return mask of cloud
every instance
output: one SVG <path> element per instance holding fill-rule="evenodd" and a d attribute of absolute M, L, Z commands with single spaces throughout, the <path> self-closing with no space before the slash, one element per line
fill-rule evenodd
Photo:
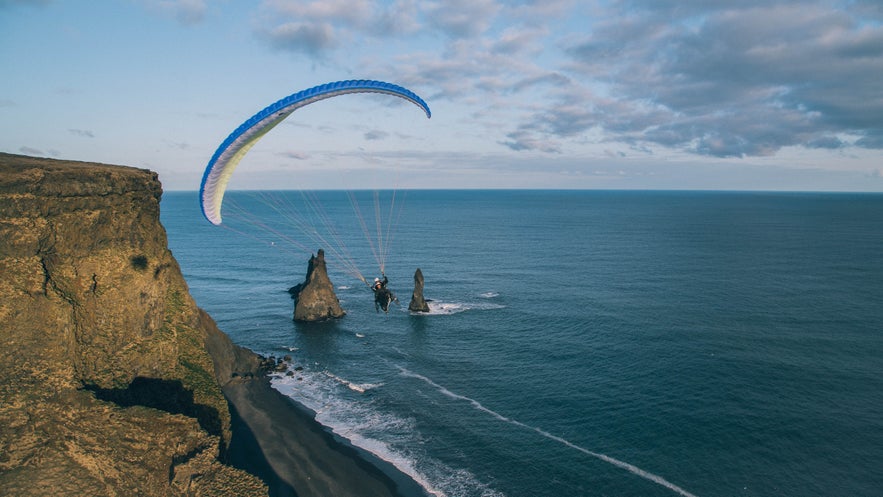
<path fill-rule="evenodd" d="M 849 145 L 837 136 L 822 136 L 807 142 L 806 145 L 808 148 L 827 149 L 839 149 Z"/>
<path fill-rule="evenodd" d="M 561 153 L 560 145 L 551 140 L 538 138 L 536 134 L 525 128 L 510 132 L 505 136 L 509 139 L 499 142 L 499 143 L 515 151 L 539 151 L 549 153 Z"/>
<path fill-rule="evenodd" d="M 26 155 L 37 156 L 43 155 L 43 154 L 42 150 L 36 149 L 31 147 L 23 146 L 19 148 L 19 152 Z"/>
<path fill-rule="evenodd" d="M 321 59 L 371 46 L 352 71 L 367 69 L 370 74 L 395 75 L 396 81 L 416 90 L 433 103 L 444 101 L 470 109 L 475 122 L 496 138 L 491 141 L 511 150 L 561 152 L 567 144 L 616 143 L 647 152 L 662 149 L 714 157 L 766 157 L 788 147 L 834 150 L 847 147 L 883 148 L 883 33 L 883 6 L 871 0 L 798 1 L 794 0 L 656 0 L 649 2 L 622 0 L 591 4 L 570 0 L 530 3 L 506 3 L 494 0 L 398 1 L 391 4 L 371 0 L 263 1 L 258 31 L 274 47 Z M 375 47 L 389 47 L 392 57 L 374 52 Z"/>
<path fill-rule="evenodd" d="M 371 24 L 371 33 L 378 36 L 404 35 L 417 33 L 421 29 L 422 25 L 419 19 L 419 12 L 415 1 L 411 0 L 399 0 L 390 5 L 388 8 L 381 10 L 375 14 Z"/>
<path fill-rule="evenodd" d="M 205 0 L 141 0 L 148 10 L 155 12 L 165 17 L 174 19 L 184 25 L 190 25 L 197 24 L 203 21 L 206 15 L 207 7 Z"/>
<path fill-rule="evenodd" d="M 551 19 L 566 19 L 573 18 L 578 6 L 587 4 L 578 0 L 546 0 L 541 2 L 514 2 L 505 4 L 505 12 L 513 19 L 528 25 L 540 25 Z"/>
<path fill-rule="evenodd" d="M 863 136 L 856 141 L 856 145 L 861 147 L 873 149 L 883 149 L 883 129 L 868 130 Z"/>
<path fill-rule="evenodd" d="M 68 132 L 74 135 L 82 137 L 90 138 L 94 138 L 94 136 L 93 132 L 88 130 L 74 129 L 68 129 Z"/>
<path fill-rule="evenodd" d="M 388 137 L 390 134 L 381 130 L 370 130 L 364 133 L 364 137 L 366 140 L 373 141 L 382 140 Z"/>
<path fill-rule="evenodd" d="M 289 159 L 302 160 L 306 160 L 310 158 L 309 154 L 303 152 L 291 151 L 282 152 L 276 155 Z"/>
<path fill-rule="evenodd" d="M 449 36 L 455 38 L 473 37 L 486 31 L 489 27 L 494 17 L 502 7 L 495 0 L 449 0 L 430 3 L 425 12 L 428 24 Z"/>
<path fill-rule="evenodd" d="M 863 134 L 856 146 L 879 147 L 877 137 L 883 129 L 883 91 L 877 82 L 883 80 L 883 27 L 878 23 L 866 23 L 844 9 L 835 10 L 822 3 L 795 2 L 731 4 L 717 1 L 727 8 L 703 10 L 698 2 L 664 2 L 654 2 L 655 10 L 628 3 L 632 8 L 626 16 L 610 16 L 596 24 L 589 35 L 565 43 L 570 69 L 600 83 L 625 113 L 614 119 L 600 114 L 598 122 L 613 140 L 641 141 L 719 157 L 763 156 L 772 154 L 786 146 L 835 147 L 831 137 L 838 133 Z"/>
<path fill-rule="evenodd" d="M 312 1 L 290 0 L 267 0 L 262 3 L 261 7 L 267 14 L 278 17 L 280 16 L 295 19 L 330 22 L 338 21 L 344 24 L 354 26 L 362 23 L 371 16 L 374 7 L 371 1 L 367 0 L 316 0 Z"/>
<path fill-rule="evenodd" d="M 328 57 L 334 50 L 345 47 L 349 43 L 359 43 L 370 38 L 385 38 L 416 33 L 421 29 L 416 3 L 410 0 L 399 0 L 391 4 L 364 0 L 319 0 L 310 2 L 283 0 L 266 0 L 261 4 L 256 31 L 259 37 L 264 38 L 275 48 L 302 53 L 317 59 Z"/>
<path fill-rule="evenodd" d="M 300 52 L 310 55 L 318 55 L 340 45 L 332 25 L 325 23 L 288 22 L 274 27 L 262 34 L 275 48 Z"/>
<path fill-rule="evenodd" d="M 532 27 L 509 27 L 503 31 L 495 39 L 489 50 L 495 53 L 511 56 L 529 56 L 539 54 L 543 49 L 543 44 L 545 37 L 549 34 L 547 29 Z"/>

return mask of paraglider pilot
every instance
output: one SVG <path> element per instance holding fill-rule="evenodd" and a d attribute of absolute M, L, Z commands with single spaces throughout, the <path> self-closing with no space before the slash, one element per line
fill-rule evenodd
<path fill-rule="evenodd" d="M 382 274 L 383 278 L 382 281 L 379 277 L 374 279 L 374 283 L 372 287 L 372 289 L 375 293 L 380 290 L 386 288 L 386 287 L 388 283 L 388 278 L 384 275 L 386 274 Z"/>
<path fill-rule="evenodd" d="M 397 300 L 393 293 L 387 288 L 388 278 L 382 273 L 383 279 L 375 278 L 371 288 L 374 293 L 375 299 L 375 309 L 378 313 L 381 308 L 384 312 L 388 312 L 388 308 L 390 303 Z"/>

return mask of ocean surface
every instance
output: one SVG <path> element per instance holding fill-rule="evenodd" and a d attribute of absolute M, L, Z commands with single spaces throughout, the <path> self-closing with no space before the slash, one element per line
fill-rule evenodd
<path fill-rule="evenodd" d="M 559 191 L 365 191 L 361 192 L 230 192 L 225 200 L 224 225 L 214 227 L 200 215 L 196 192 L 165 192 L 160 209 L 171 247 L 197 302 L 235 342 L 265 355 L 292 356 L 293 376 L 277 375 L 272 385 L 315 412 L 321 424 L 407 472 L 432 494 L 451 497 L 670 496 L 883 496 L 883 194 Z M 325 249 L 330 276 L 347 315 L 334 323 L 294 324 L 288 288 L 303 281 L 311 251 Z M 381 262 L 400 301 L 388 314 L 375 312 L 372 295 L 353 269 L 369 280 L 380 275 Z M 416 268 L 421 268 L 432 313 L 413 316 L 407 309 Z"/>

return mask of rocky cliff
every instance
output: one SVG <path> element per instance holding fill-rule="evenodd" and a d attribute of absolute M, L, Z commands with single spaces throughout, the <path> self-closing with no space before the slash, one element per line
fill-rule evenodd
<path fill-rule="evenodd" d="M 155 173 L 139 169 L 0 154 L 0 378 L 0 492 L 4 495 L 134 495 L 157 496 L 194 495 L 267 495 L 267 488 L 258 478 L 220 462 L 230 440 L 230 413 L 220 385 L 230 379 L 236 363 L 256 366 L 258 357 L 234 345 L 194 303 L 175 260 L 167 247 L 165 231 L 158 221 L 161 186 Z"/>

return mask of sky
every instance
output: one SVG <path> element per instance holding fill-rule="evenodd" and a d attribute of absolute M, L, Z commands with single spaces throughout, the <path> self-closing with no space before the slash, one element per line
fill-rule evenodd
<path fill-rule="evenodd" d="M 883 192 L 883 4 L 878 0 L 779 1 L 775 0 L 548 0 L 536 1 L 464 0 L 411 1 L 335 0 L 0 0 L 0 152 L 125 165 L 156 170 L 165 190 L 196 190 L 211 156 L 226 136 L 257 111 L 286 96 L 329 81 L 372 78 L 404 86 L 421 96 L 433 111 L 431 120 L 409 103 L 384 95 L 347 95 L 319 102 L 299 110 L 262 139 L 241 162 L 229 185 L 229 189 L 492 188 L 760 190 Z"/>

